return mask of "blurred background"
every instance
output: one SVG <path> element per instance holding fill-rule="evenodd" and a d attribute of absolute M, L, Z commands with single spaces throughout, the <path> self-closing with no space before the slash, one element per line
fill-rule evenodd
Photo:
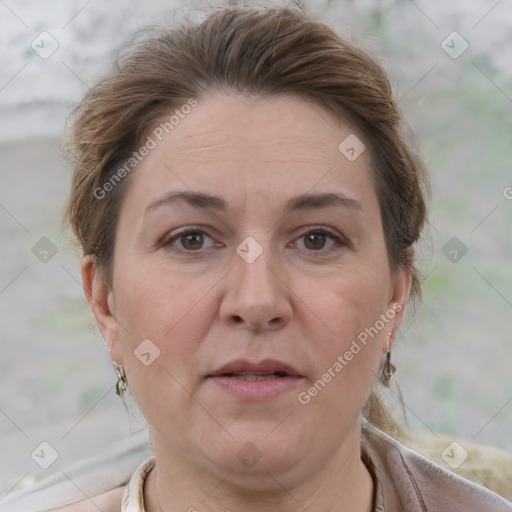
<path fill-rule="evenodd" d="M 432 174 L 433 204 L 430 234 L 417 256 L 424 283 L 424 303 L 403 326 L 393 356 L 411 427 L 460 437 L 512 451 L 512 235 L 512 2 L 499 0 L 458 1 L 428 0 L 365 0 L 302 1 L 306 10 L 323 16 L 332 27 L 378 57 L 387 70 L 405 116 Z M 113 388 L 116 380 L 102 340 L 82 292 L 78 252 L 69 242 L 70 233 L 60 221 L 72 173 L 58 152 L 69 111 L 110 64 L 114 50 L 136 29 L 152 23 L 169 24 L 197 3 L 153 0 L 116 2 L 107 0 L 0 0 L 0 44 L 3 49 L 0 70 L 0 322 L 0 490 L 28 481 L 43 470 L 33 453 L 46 441 L 56 453 L 52 470 L 103 450 L 115 440 L 124 439 L 143 427 L 138 418 L 129 415 Z"/>

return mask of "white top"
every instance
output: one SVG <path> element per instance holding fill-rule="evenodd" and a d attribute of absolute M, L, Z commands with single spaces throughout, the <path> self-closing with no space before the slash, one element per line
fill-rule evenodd
<path fill-rule="evenodd" d="M 155 466 L 155 457 L 150 457 L 137 468 L 126 487 L 122 499 L 121 512 L 145 512 L 144 501 L 144 483 L 147 476 Z"/>

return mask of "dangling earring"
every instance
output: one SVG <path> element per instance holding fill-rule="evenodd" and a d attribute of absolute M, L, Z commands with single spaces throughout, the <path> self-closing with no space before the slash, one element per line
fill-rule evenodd
<path fill-rule="evenodd" d="M 113 361 L 113 367 L 118 379 L 116 386 L 116 394 L 122 398 L 124 393 L 128 387 L 128 384 L 125 370 L 123 366 Z"/>
<path fill-rule="evenodd" d="M 385 362 L 383 370 L 383 382 L 386 386 L 389 385 L 390 380 L 393 376 L 397 368 L 391 363 L 390 358 L 390 339 L 392 335 L 392 332 L 388 332 L 387 348 L 387 352 L 385 358 Z"/>

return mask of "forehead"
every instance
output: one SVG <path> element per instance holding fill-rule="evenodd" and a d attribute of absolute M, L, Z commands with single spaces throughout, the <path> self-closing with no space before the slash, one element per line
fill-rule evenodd
<path fill-rule="evenodd" d="M 275 161 L 281 156 L 293 161 L 309 160 L 313 163 L 325 163 L 329 156 L 338 156 L 338 138 L 353 131 L 347 125 L 324 107 L 298 97 L 287 95 L 279 95 L 267 97 L 250 97 L 242 95 L 226 95 L 219 93 L 213 93 L 200 100 L 197 108 L 186 117 L 181 124 L 179 134 L 173 130 L 168 136 L 178 135 L 179 143 L 174 146 L 174 153 L 177 158 L 193 154 L 195 160 L 208 159 L 209 155 L 229 147 L 234 156 L 247 157 L 245 151 L 251 149 L 251 156 L 269 159 Z"/>
<path fill-rule="evenodd" d="M 149 153 L 138 165 L 133 177 L 128 196 L 139 203 L 150 200 L 168 190 L 177 189 L 192 192 L 210 191 L 238 197 L 240 208 L 253 198 L 288 196 L 314 191 L 326 191 L 341 192 L 348 196 L 371 196 L 373 192 L 367 152 L 363 151 L 356 159 L 347 158 L 343 141 L 359 141 L 356 151 L 361 151 L 363 137 L 337 116 L 315 103 L 293 96 L 253 97 L 212 93 L 196 101 L 198 105 L 175 117 L 172 124 L 168 123 L 173 112 L 156 121 L 147 134 L 156 143 Z"/>

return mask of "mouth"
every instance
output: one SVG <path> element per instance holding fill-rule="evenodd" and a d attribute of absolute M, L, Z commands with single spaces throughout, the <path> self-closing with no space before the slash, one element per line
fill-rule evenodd
<path fill-rule="evenodd" d="M 226 377 L 233 378 L 250 382 L 256 381 L 276 379 L 283 378 L 289 376 L 284 372 L 275 372 L 271 373 L 262 374 L 258 373 L 247 373 L 237 374 L 229 373 L 221 375 L 221 377 Z"/>
<path fill-rule="evenodd" d="M 302 377 L 298 371 L 290 365 L 284 362 L 272 359 L 267 359 L 259 361 L 251 361 L 243 359 L 237 359 L 226 364 L 212 373 L 209 377 L 230 377 L 250 381 L 274 379 L 288 377 Z"/>
<path fill-rule="evenodd" d="M 253 362 L 246 360 L 236 360 L 223 366 L 207 377 L 224 392 L 243 400 L 259 400 L 275 398 L 295 388 L 304 378 L 296 369 L 284 362 L 268 359 L 258 362 Z"/>

